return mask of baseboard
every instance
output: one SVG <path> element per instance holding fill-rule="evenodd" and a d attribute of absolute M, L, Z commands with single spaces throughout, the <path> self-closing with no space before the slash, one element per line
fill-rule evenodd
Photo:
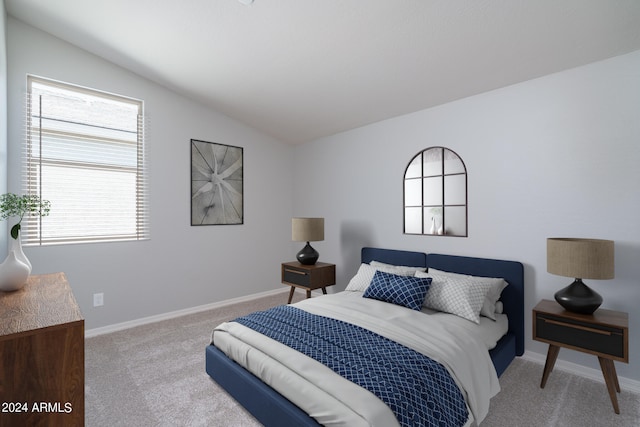
<path fill-rule="evenodd" d="M 174 311 L 157 315 L 142 318 L 98 328 L 93 328 L 85 331 L 85 338 L 89 338 L 97 336 L 127 329 L 143 325 L 170 319 L 222 307 L 233 304 L 240 303 L 268 296 L 284 293 L 288 293 L 288 289 L 275 289 L 246 296 L 234 298 L 218 302 L 198 306 L 186 309 Z"/>
<path fill-rule="evenodd" d="M 581 365 L 557 359 L 554 368 L 561 370 L 586 378 L 600 382 L 604 384 L 604 379 L 601 371 Z M 631 392 L 640 394 L 640 381 L 635 380 L 623 377 L 618 378 L 620 384 L 621 390 L 627 390 Z M 539 364 L 543 366 L 546 360 L 546 355 L 526 350 L 522 358 Z"/>

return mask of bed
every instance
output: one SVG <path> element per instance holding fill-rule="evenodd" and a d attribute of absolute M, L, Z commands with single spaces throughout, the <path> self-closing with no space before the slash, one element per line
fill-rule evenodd
<path fill-rule="evenodd" d="M 495 368 L 495 377 L 501 375 L 515 357 L 524 354 L 524 283 L 523 266 L 519 262 L 438 254 L 427 254 L 419 252 L 366 247 L 362 249 L 361 258 L 362 263 L 367 264 L 378 262 L 393 265 L 426 268 L 436 271 L 491 278 L 502 278 L 509 284 L 502 291 L 500 298 L 504 315 L 508 320 L 505 333 L 489 351 L 489 364 Z M 206 349 L 206 371 L 213 379 L 261 422 L 267 426 L 295 425 L 300 426 L 319 426 L 318 422 L 297 405 L 270 386 L 228 356 L 212 342 Z M 322 297 L 311 299 L 318 300 L 315 304 L 319 304 Z M 246 366 L 247 360 L 240 361 Z M 231 356 L 239 359 L 244 356 Z M 227 353 L 232 353 L 226 348 Z M 336 298 L 332 295 L 326 296 Z"/>

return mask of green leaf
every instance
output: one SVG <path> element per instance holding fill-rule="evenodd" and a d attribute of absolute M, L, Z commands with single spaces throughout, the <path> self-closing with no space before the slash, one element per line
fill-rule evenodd
<path fill-rule="evenodd" d="M 40 199 L 39 195 L 31 194 L 26 194 L 21 196 L 11 193 L 7 193 L 0 195 L 0 219 L 7 219 L 11 217 L 18 217 L 20 222 L 25 215 L 30 216 L 38 216 L 43 217 L 49 215 L 51 205 L 49 201 Z"/>
<path fill-rule="evenodd" d="M 16 224 L 11 228 L 11 232 L 10 233 L 12 238 L 16 240 L 17 240 L 19 236 L 19 232 L 21 228 L 21 226 L 19 222 L 18 224 Z"/>

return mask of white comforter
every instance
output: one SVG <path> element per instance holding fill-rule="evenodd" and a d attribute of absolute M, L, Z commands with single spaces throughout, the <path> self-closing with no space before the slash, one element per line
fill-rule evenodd
<path fill-rule="evenodd" d="M 470 414 L 467 424 L 480 423 L 488 412 L 490 398 L 498 394 L 500 387 L 495 370 L 484 344 L 473 332 L 473 328 L 464 327 L 457 321 L 447 321 L 448 316 L 435 316 L 375 300 L 363 298 L 361 292 L 343 292 L 305 300 L 294 305 L 311 313 L 346 321 L 366 328 L 422 353 L 444 365 L 452 375 L 466 399 Z M 386 427 L 398 424 L 391 410 L 373 394 L 336 374 L 324 365 L 284 345 L 235 322 L 227 322 L 218 326 L 213 332 L 212 343 L 229 357 L 251 372 L 317 420 L 320 424 L 328 426 L 375 426 Z"/>

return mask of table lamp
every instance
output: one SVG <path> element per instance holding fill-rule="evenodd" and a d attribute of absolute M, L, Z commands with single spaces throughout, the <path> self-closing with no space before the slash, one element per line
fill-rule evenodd
<path fill-rule="evenodd" d="M 582 279 L 614 279 L 614 242 L 610 240 L 571 238 L 547 238 L 547 271 L 552 274 L 575 278 L 575 281 L 555 294 L 555 300 L 568 311 L 585 314 L 592 314 L 602 303 L 602 297 L 583 283 Z"/>
<path fill-rule="evenodd" d="M 306 242 L 305 247 L 297 253 L 296 258 L 301 264 L 308 265 L 314 265 L 318 259 L 319 253 L 308 243 L 311 241 L 320 241 L 324 240 L 324 218 L 292 218 L 292 240 Z"/>

